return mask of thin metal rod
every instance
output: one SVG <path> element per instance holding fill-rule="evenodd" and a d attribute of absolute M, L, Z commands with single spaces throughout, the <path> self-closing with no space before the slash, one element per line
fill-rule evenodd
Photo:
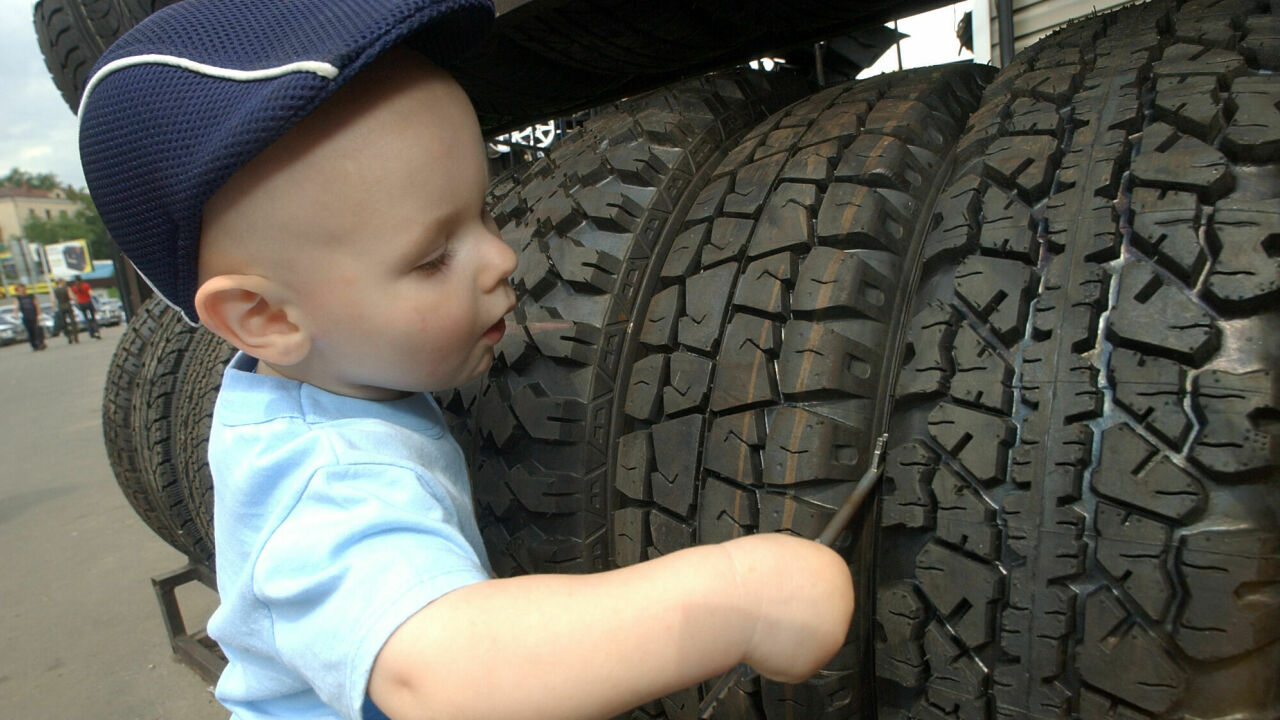
<path fill-rule="evenodd" d="M 828 522 L 816 540 L 820 544 L 830 547 L 845 529 L 875 485 L 881 473 L 881 462 L 883 451 L 887 441 L 887 433 L 880 436 L 876 442 L 870 464 L 842 505 Z M 698 716 L 699 720 L 706 720 L 710 718 L 716 706 L 729 689 L 755 672 L 746 663 L 738 665 L 722 677 L 713 687 L 701 704 Z"/>
<path fill-rule="evenodd" d="M 828 523 L 816 540 L 821 544 L 830 547 L 847 526 L 875 484 L 880 474 L 880 462 L 884 447 L 887 440 L 887 435 L 881 435 L 877 440 L 870 465 L 864 473 L 849 496 Z"/>
<path fill-rule="evenodd" d="M 898 71 L 903 71 L 903 59 L 901 45 L 901 35 L 895 45 L 896 53 L 897 57 Z M 897 34 L 898 30 L 898 22 L 895 18 L 893 22 L 893 29 Z"/>
<path fill-rule="evenodd" d="M 719 680 L 704 700 L 698 715 L 699 720 L 706 720 L 710 718 L 716 706 L 730 688 L 737 684 L 751 673 L 752 669 L 747 664 L 739 664 Z"/>
<path fill-rule="evenodd" d="M 999 34 L 1000 66 L 1007 67 L 1014 58 L 1014 40 L 1013 9 L 1012 0 L 995 0 Z"/>

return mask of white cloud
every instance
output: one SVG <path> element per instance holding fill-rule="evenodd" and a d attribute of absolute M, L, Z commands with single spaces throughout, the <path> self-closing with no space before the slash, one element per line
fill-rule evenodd
<path fill-rule="evenodd" d="M 50 155 L 54 149 L 47 145 L 40 145 L 36 146 L 27 146 L 21 149 L 19 153 L 19 158 L 25 162 L 29 162 L 37 159 L 43 156 Z"/>

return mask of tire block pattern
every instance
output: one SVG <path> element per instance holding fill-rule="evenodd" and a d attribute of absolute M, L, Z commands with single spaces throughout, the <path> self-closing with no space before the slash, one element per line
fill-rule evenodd
<path fill-rule="evenodd" d="M 677 414 L 706 404 L 714 358 L 704 354 L 716 346 L 719 317 L 731 299 L 733 264 L 705 270 L 696 294 L 679 287 L 653 298 L 643 279 L 649 270 L 682 277 L 720 251 L 729 259 L 744 251 L 735 227 L 713 227 L 710 217 L 734 188 L 729 183 L 707 184 L 713 170 L 742 134 L 773 110 L 801 96 L 805 87 L 795 79 L 745 71 L 706 76 L 623 102 L 593 117 L 539 161 L 492 181 L 489 201 L 504 237 L 520 257 L 513 281 L 519 300 L 488 375 L 441 398 L 442 408 L 469 421 L 454 428 L 457 435 L 467 437 L 480 522 L 491 559 L 501 574 L 594 571 L 613 566 L 616 555 L 637 562 L 659 548 L 672 549 L 692 543 L 692 505 L 699 481 L 691 467 L 673 466 L 672 443 L 685 448 L 700 433 L 683 422 L 661 423 L 665 406 Z M 654 310 L 635 333 L 663 351 L 645 359 L 620 383 L 622 352 L 640 299 Z M 616 415 L 659 425 L 636 434 L 614 433 Z M 616 496 L 655 504 L 653 509 L 610 515 Z M 681 226 L 686 216 L 704 219 Z"/>
<path fill-rule="evenodd" d="M 1247 0 L 1195 0 L 1182 4 L 1152 2 L 1074 23 L 1024 51 L 994 79 L 957 146 L 957 164 L 939 197 L 921 251 L 921 274 L 909 312 L 881 497 L 875 664 L 882 715 L 903 718 L 1268 718 L 1280 715 L 1280 696 L 1269 679 L 1280 665 L 1280 530 L 1280 432 L 1276 362 L 1277 225 L 1276 154 L 1275 22 L 1268 5 Z"/>
<path fill-rule="evenodd" d="M 613 467 L 616 494 L 614 561 L 623 564 L 696 543 L 718 542 L 747 533 L 783 531 L 815 538 L 866 468 L 877 425 L 882 422 L 895 327 L 903 325 L 904 261 L 927 231 L 923 210 L 939 181 L 939 170 L 988 74 L 984 69 L 952 65 L 827 88 L 762 122 L 729 153 L 705 184 L 660 265 L 652 266 L 654 287 L 625 356 L 626 400 Z M 872 604 L 868 601 L 845 649 L 813 679 L 797 686 L 761 681 L 730 699 L 745 718 L 843 718 L 869 704 L 867 642 Z M 916 484 L 899 483 L 900 492 L 922 498 L 921 485 L 951 483 L 934 506 L 903 511 L 903 523 L 943 517 L 950 536 L 975 553 L 993 552 L 993 506 L 899 450 L 891 461 L 920 464 Z M 993 636 L 993 608 L 968 609 L 969 598 L 947 595 L 957 616 L 977 635 Z M 869 567 L 873 548 L 865 521 L 840 541 L 857 568 Z M 1008 386 L 1007 367 L 976 348 L 963 360 L 973 375 L 995 374 Z M 956 415 L 1004 401 L 1000 393 L 976 392 Z M 939 546 L 937 562 L 967 567 L 973 562 Z M 918 651 L 897 666 L 905 678 L 925 662 Z M 692 705 L 679 693 L 663 702 L 665 713 Z M 652 467 L 648 488 L 637 484 L 644 467 Z M 956 673 L 963 676 L 974 669 L 958 657 Z M 926 631 L 923 625 L 904 634 L 919 641 Z M 863 569 L 858 593 L 872 593 Z M 652 438 L 653 462 L 645 453 L 644 437 Z M 639 527 L 639 513 L 648 513 L 647 535 Z M 644 537 L 652 544 L 640 553 L 635 539 Z M 1008 419 L 990 418 L 1003 431 Z M 855 533 L 865 537 L 850 550 Z"/>
<path fill-rule="evenodd" d="M 166 444 L 167 434 L 150 441 L 146 437 L 150 421 L 156 421 L 160 402 L 171 397 L 172 385 L 162 398 L 158 392 L 152 398 L 147 372 L 156 362 L 150 357 L 161 351 L 165 343 L 159 341 L 177 326 L 178 314 L 157 296 L 145 301 L 131 319 L 110 361 L 104 386 L 102 425 L 107 455 L 116 481 L 132 508 L 148 527 L 167 543 L 185 555 L 192 556 L 195 550 L 187 508 L 174 508 L 173 499 L 164 490 L 164 485 L 156 482 L 148 464 L 153 458 L 154 442 Z"/>

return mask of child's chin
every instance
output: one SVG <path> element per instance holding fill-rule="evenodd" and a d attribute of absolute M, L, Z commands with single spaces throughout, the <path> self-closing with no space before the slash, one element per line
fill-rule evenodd
<path fill-rule="evenodd" d="M 482 358 L 474 372 L 467 378 L 465 382 L 470 382 L 486 374 L 493 364 L 495 356 L 494 349 L 490 347 L 483 352 Z"/>

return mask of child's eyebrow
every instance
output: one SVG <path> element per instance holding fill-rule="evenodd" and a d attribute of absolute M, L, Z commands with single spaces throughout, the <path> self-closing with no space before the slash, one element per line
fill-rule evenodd
<path fill-rule="evenodd" d="M 415 233 L 413 241 L 405 252 L 404 263 L 412 265 L 416 265 L 441 251 L 447 243 L 447 238 L 435 229 L 439 227 L 438 223 L 433 223 L 433 227 L 424 233 Z"/>
<path fill-rule="evenodd" d="M 403 262 L 412 265 L 416 265 L 438 253 L 447 245 L 448 239 L 446 231 L 453 213 L 433 216 L 416 228 L 404 246 L 403 255 Z"/>

